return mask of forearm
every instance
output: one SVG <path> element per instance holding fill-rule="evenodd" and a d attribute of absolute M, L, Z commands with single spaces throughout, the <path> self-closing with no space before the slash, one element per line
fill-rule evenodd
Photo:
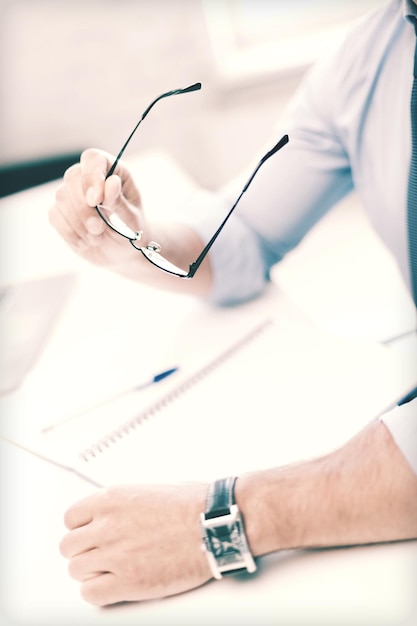
<path fill-rule="evenodd" d="M 282 549 L 362 544 L 417 538 L 417 478 L 397 447 L 385 425 L 380 422 L 374 422 L 347 443 L 343 448 L 316 460 L 242 476 L 236 483 L 236 498 L 244 516 L 249 543 L 255 556 Z"/>
<path fill-rule="evenodd" d="M 247 537 L 253 554 L 258 556 L 283 549 L 332 546 L 390 541 L 417 537 L 417 477 L 403 457 L 384 424 L 379 422 L 371 425 L 340 449 L 318 460 L 244 475 L 237 480 L 235 492 L 237 503 L 244 517 Z M 81 593 L 86 600 L 94 604 L 102 605 L 129 600 L 144 600 L 182 592 L 202 584 L 210 578 L 210 569 L 202 548 L 198 520 L 204 510 L 207 487 L 203 482 L 177 485 L 133 485 L 102 490 L 72 506 L 66 514 L 65 521 L 69 531 L 61 543 L 61 553 L 69 559 L 69 573 L 81 583 Z"/>

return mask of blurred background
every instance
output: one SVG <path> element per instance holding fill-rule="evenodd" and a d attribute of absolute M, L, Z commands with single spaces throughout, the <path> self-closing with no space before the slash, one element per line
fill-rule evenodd
<path fill-rule="evenodd" d="M 254 154 L 275 138 L 271 132 L 304 73 L 317 58 L 326 53 L 340 38 L 352 22 L 368 10 L 384 4 L 386 0 L 117 0 L 1 0 L 0 62 L 0 163 L 2 196 L 11 182 L 11 172 L 55 163 L 58 176 L 85 147 L 95 146 L 116 154 L 147 106 L 160 93 L 199 81 L 204 85 L 201 91 L 164 100 L 153 110 L 129 148 L 129 155 L 156 148 L 166 151 L 203 187 L 215 188 L 241 169 Z"/>

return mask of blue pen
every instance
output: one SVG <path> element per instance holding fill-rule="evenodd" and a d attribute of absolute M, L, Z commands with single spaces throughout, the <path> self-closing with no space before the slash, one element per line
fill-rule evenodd
<path fill-rule="evenodd" d="M 159 382 L 162 380 L 178 371 L 178 367 L 175 367 L 159 373 L 153 376 L 153 377 L 150 381 L 149 380 L 147 385 L 145 382 L 145 386 Z M 140 385 L 136 388 L 141 389 L 142 389 L 144 385 Z M 134 386 L 133 390 L 136 389 Z"/>
<path fill-rule="evenodd" d="M 143 382 L 117 393 L 91 408 L 97 408 L 97 406 L 101 406 L 110 402 L 124 395 L 145 389 L 163 380 L 178 371 L 178 367 L 174 367 L 167 370 L 158 373 L 149 379 Z"/>
<path fill-rule="evenodd" d="M 72 420 L 86 413 L 96 409 L 109 403 L 124 395 L 145 389 L 163 380 L 177 372 L 179 368 L 177 366 L 169 369 L 159 372 L 147 380 L 115 394 L 98 403 L 71 416 L 57 423 L 42 428 L 41 432 L 44 433 L 51 431 L 57 426 Z"/>

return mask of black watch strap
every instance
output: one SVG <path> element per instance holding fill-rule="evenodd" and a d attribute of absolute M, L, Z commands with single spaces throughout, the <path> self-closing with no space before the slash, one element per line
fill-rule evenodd
<path fill-rule="evenodd" d="M 226 478 L 220 479 L 211 484 L 209 488 L 207 499 L 206 519 L 217 517 L 230 513 L 230 508 L 235 502 L 234 488 L 237 477 L 228 477 Z"/>

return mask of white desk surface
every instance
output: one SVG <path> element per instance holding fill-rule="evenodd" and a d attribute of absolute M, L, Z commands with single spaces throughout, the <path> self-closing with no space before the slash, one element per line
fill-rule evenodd
<path fill-rule="evenodd" d="M 65 560 L 59 555 L 58 544 L 64 532 L 63 513 L 71 503 L 92 491 L 90 484 L 15 445 L 0 440 L 1 478 L 1 579 L 0 612 L 3 624 L 52 625 L 134 624 L 153 625 L 239 625 L 348 626 L 411 626 L 417 623 L 416 581 L 417 577 L 417 542 L 339 549 L 284 552 L 263 558 L 257 574 L 252 578 L 222 580 L 180 596 L 152 602 L 124 604 L 99 610 L 81 601 L 77 584 L 68 577 Z M 149 307 L 153 307 L 155 321 L 161 326 L 168 306 L 169 314 L 179 325 L 189 319 L 198 319 L 198 304 L 191 299 L 164 294 L 138 286 L 85 265 L 72 254 L 48 226 L 46 214 L 56 185 L 52 183 L 0 201 L 0 216 L 3 241 L 7 241 L 7 250 L 3 250 L 2 283 L 67 271 L 76 271 L 81 277 L 79 290 L 39 361 L 15 397 L 35 397 L 34 390 L 53 381 L 52 405 L 59 394 L 72 409 L 100 394 L 100 381 L 92 380 L 81 392 L 81 399 L 68 388 L 68 381 L 51 373 L 82 354 L 86 369 L 92 362 L 98 367 L 97 356 L 103 348 L 102 333 L 110 318 L 119 320 L 128 306 L 130 312 L 146 307 L 145 323 L 149 320 Z M 152 343 L 157 335 L 155 327 L 144 336 L 138 330 L 132 313 L 125 318 L 124 330 L 132 339 L 120 349 L 110 339 L 109 346 L 120 359 L 127 358 L 133 345 L 140 355 L 149 355 L 148 369 L 156 367 L 152 360 Z M 251 319 L 259 313 L 262 302 L 239 308 L 239 316 L 232 310 L 218 314 L 205 307 L 202 319 L 206 322 L 208 335 L 214 332 L 220 318 L 224 333 L 239 319 Z M 154 167 L 177 187 L 178 197 L 187 192 L 189 182 L 168 159 L 153 157 L 142 163 L 150 187 Z M 300 310 L 274 287 L 268 296 L 283 314 L 292 316 L 305 328 L 314 316 Z M 17 428 L 37 428 L 45 416 L 31 415 L 31 424 L 16 415 Z M 2 429 L 15 433 L 10 421 L 13 416 L 1 414 Z M 167 329 L 157 337 L 167 342 L 169 359 L 170 339 Z M 409 330 L 413 320 L 406 314 L 402 330 Z M 391 317 L 380 338 L 393 329 Z M 107 309 L 109 289 L 112 294 L 112 310 Z M 99 309 L 103 316 L 98 324 L 96 314 Z"/>

